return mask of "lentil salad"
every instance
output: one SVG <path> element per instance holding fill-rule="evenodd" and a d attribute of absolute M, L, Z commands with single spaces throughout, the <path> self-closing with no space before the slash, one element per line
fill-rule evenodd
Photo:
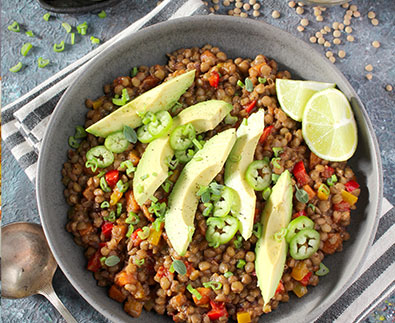
<path fill-rule="evenodd" d="M 320 159 L 310 151 L 304 142 L 300 124 L 287 116 L 277 103 L 275 78 L 291 78 L 289 71 L 278 71 L 277 63 L 260 54 L 253 59 L 230 59 L 218 48 L 207 45 L 202 48 L 181 49 L 170 54 L 167 66 L 140 67 L 133 69 L 131 76 L 123 76 L 104 86 L 104 95 L 94 100 L 86 100 L 88 111 L 84 127 L 89 127 L 116 109 L 113 98 L 126 92 L 130 100 L 167 80 L 190 70 L 196 69 L 195 83 L 181 96 L 178 104 L 170 110 L 172 117 L 195 103 L 213 99 L 223 100 L 234 105 L 231 114 L 235 122 L 221 122 L 215 129 L 205 133 L 203 139 L 207 140 L 223 130 L 237 126 L 254 110 L 265 109 L 265 129 L 255 152 L 254 161 L 276 158 L 275 163 L 270 163 L 272 174 L 279 175 L 287 169 L 294 174 L 293 184 L 294 188 L 293 219 L 304 215 L 314 222 L 314 228 L 320 235 L 319 249 L 306 259 L 296 260 L 288 254 L 282 278 L 273 298 L 265 307 L 257 282 L 254 263 L 257 234 L 245 241 L 237 234 L 228 242 L 212 248 L 206 239 L 207 225 L 204 213 L 207 207 L 201 201 L 195 216 L 196 231 L 185 257 L 180 257 L 171 246 L 161 223 L 158 231 L 152 229 L 155 222 L 155 212 L 150 212 L 151 200 L 140 208 L 134 199 L 131 188 L 134 175 L 133 168 L 137 166 L 147 145 L 139 142 L 129 144 L 123 152 L 114 154 L 114 160 L 107 167 L 94 170 L 86 164 L 86 154 L 90 149 L 104 144 L 105 139 L 88 134 L 68 152 L 68 160 L 62 170 L 65 196 L 70 208 L 67 230 L 73 234 L 76 243 L 84 247 L 88 265 L 99 285 L 107 287 L 110 297 L 124 304 L 124 310 L 132 316 L 139 317 L 143 308 L 172 316 L 174 321 L 204 322 L 215 321 L 222 322 L 232 318 L 240 322 L 257 321 L 261 315 L 277 308 L 279 302 L 287 302 L 291 291 L 300 297 L 307 293 L 307 286 L 317 286 L 320 273 L 324 272 L 323 256 L 342 250 L 342 242 L 349 238 L 346 228 L 350 221 L 350 209 L 356 208 L 344 198 L 344 191 L 356 197 L 360 194 L 354 174 L 345 162 L 331 162 Z M 168 178 L 168 186 L 161 186 L 153 196 L 158 202 L 165 202 L 183 167 L 179 164 Z M 257 191 L 256 223 L 265 205 L 265 195 Z M 296 194 L 298 185 L 309 195 L 308 201 L 298 200 Z M 215 178 L 217 185 L 224 185 L 224 168 Z M 247 77 L 252 84 L 252 90 L 240 85 L 244 84 Z M 116 197 L 114 192 L 120 180 L 120 188 Z"/>

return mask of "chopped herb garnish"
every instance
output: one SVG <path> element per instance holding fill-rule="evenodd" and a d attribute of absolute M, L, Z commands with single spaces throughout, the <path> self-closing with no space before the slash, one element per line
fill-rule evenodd
<path fill-rule="evenodd" d="M 277 157 L 278 157 L 278 156 L 283 150 L 283 148 L 279 147 L 273 147 L 272 149 L 274 153 L 274 156 Z"/>
<path fill-rule="evenodd" d="M 173 170 L 177 168 L 179 161 L 176 159 L 172 159 L 172 156 L 168 156 L 170 157 L 167 157 L 167 164 L 171 170 Z"/>
<path fill-rule="evenodd" d="M 43 68 L 47 66 L 50 62 L 50 60 L 48 59 L 44 59 L 41 57 L 39 57 L 38 60 L 38 66 L 39 68 Z"/>
<path fill-rule="evenodd" d="M 329 178 L 328 177 L 327 182 L 328 186 L 333 186 L 338 180 L 336 175 L 334 174 Z"/>
<path fill-rule="evenodd" d="M 200 156 L 199 156 L 195 157 L 195 159 L 196 161 L 200 161 L 204 159 Z"/>
<path fill-rule="evenodd" d="M 51 16 L 50 13 L 47 13 L 43 15 L 43 19 L 46 21 L 50 21 L 49 20 Z"/>
<path fill-rule="evenodd" d="M 21 62 L 18 62 L 17 64 L 9 69 L 10 72 L 16 73 L 20 71 L 22 67 L 23 66 Z"/>
<path fill-rule="evenodd" d="M 149 177 L 149 174 L 144 174 L 146 175 L 143 175 L 139 178 L 144 181 L 146 179 Z"/>
<path fill-rule="evenodd" d="M 105 11 L 103 9 L 98 15 L 99 18 L 106 18 L 107 15 Z"/>
<path fill-rule="evenodd" d="M 63 21 L 62 26 L 66 31 L 68 33 L 70 33 L 72 29 L 71 25 L 69 23 L 65 22 L 64 23 Z"/>
<path fill-rule="evenodd" d="M 144 226 L 142 229 L 142 231 L 139 231 L 137 234 L 140 239 L 144 240 L 148 238 L 150 231 L 149 227 L 148 226 Z"/>
<path fill-rule="evenodd" d="M 91 36 L 90 39 L 92 44 L 99 44 L 100 43 L 100 39 L 93 36 Z"/>
<path fill-rule="evenodd" d="M 106 181 L 105 177 L 101 177 L 100 180 L 100 185 L 101 189 L 105 192 L 110 192 L 111 190 L 111 189 L 108 185 Z M 97 164 L 97 161 L 96 162 Z"/>
<path fill-rule="evenodd" d="M 252 81 L 251 82 L 250 78 L 247 77 L 245 80 L 245 87 L 248 92 L 252 92 L 254 88 Z"/>
<path fill-rule="evenodd" d="M 295 196 L 298 201 L 302 203 L 307 203 L 309 201 L 309 197 L 307 192 L 303 189 L 299 189 L 295 184 L 296 191 Z"/>
<path fill-rule="evenodd" d="M 58 44 L 55 43 L 53 46 L 53 50 L 56 52 L 62 52 L 65 48 L 65 43 L 66 42 L 62 41 Z"/>
<path fill-rule="evenodd" d="M 233 273 L 230 271 L 228 271 L 224 273 L 224 277 L 227 278 L 231 277 L 232 275 L 233 277 Z"/>
<path fill-rule="evenodd" d="M 164 223 L 164 217 L 160 217 L 156 218 L 154 222 L 153 221 L 152 226 L 156 232 L 159 232 L 163 223 Z"/>
<path fill-rule="evenodd" d="M 214 281 L 211 281 L 203 283 L 203 286 L 207 288 L 212 288 L 214 290 L 218 290 L 222 287 L 222 283 Z"/>
<path fill-rule="evenodd" d="M 176 272 L 181 275 L 185 275 L 187 272 L 186 266 L 185 265 L 183 261 L 179 260 L 173 260 L 173 261 L 172 265 L 175 271 Z"/>
<path fill-rule="evenodd" d="M 134 231 L 134 227 L 131 223 L 128 228 L 128 230 L 126 234 L 126 237 L 130 238 Z"/>
<path fill-rule="evenodd" d="M 138 184 L 136 188 L 138 193 L 142 193 L 144 191 L 144 187 L 140 184 L 139 185 Z"/>
<path fill-rule="evenodd" d="M 195 146 L 197 148 L 200 150 L 204 147 L 203 146 L 195 137 L 192 141 L 192 142 Z"/>
<path fill-rule="evenodd" d="M 153 172 L 152 174 L 155 178 L 156 176 L 157 178 L 158 174 L 157 172 Z"/>
<path fill-rule="evenodd" d="M 167 180 L 166 179 L 165 183 L 162 184 L 162 186 L 163 190 L 167 193 L 169 193 L 172 183 L 171 181 Z"/>
<path fill-rule="evenodd" d="M 20 27 L 18 23 L 19 22 L 14 21 L 12 24 L 7 27 L 9 31 L 16 32 L 20 32 Z"/>
<path fill-rule="evenodd" d="M 111 267 L 117 265 L 120 261 L 119 257 L 114 255 L 107 257 L 105 261 L 105 265 L 109 267 Z"/>
<path fill-rule="evenodd" d="M 286 228 L 282 228 L 282 229 L 274 234 L 274 238 L 277 242 L 281 242 L 285 237 L 287 234 L 288 230 Z"/>
<path fill-rule="evenodd" d="M 242 246 L 242 236 L 238 236 L 234 241 L 234 245 L 236 249 L 240 249 Z"/>
<path fill-rule="evenodd" d="M 92 172 L 95 172 L 96 171 L 98 166 L 98 162 L 96 158 L 92 158 L 92 159 L 86 161 L 85 166 L 86 168 L 90 168 Z M 70 137 L 69 139 L 69 145 L 70 143 Z M 103 191 L 105 190 L 102 187 Z"/>
<path fill-rule="evenodd" d="M 131 160 L 127 160 L 123 162 L 120 165 L 121 168 L 126 168 L 126 172 L 128 176 L 129 175 L 133 172 L 135 172 L 136 168 L 133 164 Z"/>
<path fill-rule="evenodd" d="M 213 204 L 211 203 L 204 203 L 205 208 L 202 214 L 203 216 L 208 217 L 211 213 L 213 209 Z"/>
<path fill-rule="evenodd" d="M 131 71 L 131 77 L 135 77 L 136 76 L 138 72 L 138 68 L 137 67 L 133 67 Z"/>
<path fill-rule="evenodd" d="M 275 157 L 277 158 L 272 158 L 271 162 L 274 167 L 278 169 L 282 168 L 281 167 L 281 164 L 280 166 L 279 161 L 282 159 L 279 157 Z"/>
<path fill-rule="evenodd" d="M 240 79 L 239 81 L 238 79 L 237 84 L 239 87 L 244 88 L 245 85 L 244 84 Z"/>
<path fill-rule="evenodd" d="M 263 77 L 258 77 L 258 82 L 262 84 L 264 84 L 268 81 L 267 80 L 265 77 L 261 78 Z"/>
<path fill-rule="evenodd" d="M 102 264 L 103 266 L 103 264 L 106 259 L 105 255 L 104 257 L 102 257 L 101 256 L 100 261 Z"/>
<path fill-rule="evenodd" d="M 100 172 L 97 176 L 97 178 L 101 178 L 104 174 L 105 175 L 106 172 L 104 170 Z"/>
<path fill-rule="evenodd" d="M 82 126 L 76 126 L 75 130 L 75 134 L 74 137 L 78 139 L 86 138 L 87 134 L 85 130 Z"/>
<path fill-rule="evenodd" d="M 140 222 L 140 218 L 139 217 L 136 213 L 132 212 L 129 212 L 128 218 L 125 221 L 125 223 L 135 225 L 139 223 Z"/>
<path fill-rule="evenodd" d="M 187 287 L 187 289 L 197 300 L 201 300 L 202 299 L 202 295 L 195 289 L 193 288 L 191 284 L 190 283 Z"/>
<path fill-rule="evenodd" d="M 24 56 L 26 56 L 32 48 L 34 46 L 30 43 L 26 43 L 22 46 L 21 50 L 21 54 Z"/>
<path fill-rule="evenodd" d="M 110 206 L 109 202 L 107 201 L 105 201 L 101 203 L 100 207 L 103 208 L 109 208 Z"/>
<path fill-rule="evenodd" d="M 276 174 L 272 174 L 272 179 L 273 183 L 276 183 L 280 175 Z"/>
<path fill-rule="evenodd" d="M 156 203 L 158 200 L 159 199 L 154 196 L 151 196 L 150 199 L 152 202 Z"/>
<path fill-rule="evenodd" d="M 128 126 L 124 126 L 123 131 L 123 133 L 126 139 L 130 142 L 134 144 L 137 142 L 137 135 L 134 129 Z"/>
<path fill-rule="evenodd" d="M 114 222 L 116 219 L 115 212 L 113 211 L 111 211 L 108 216 L 103 217 L 103 218 L 105 221 Z"/>
<path fill-rule="evenodd" d="M 314 273 L 318 276 L 324 276 L 328 274 L 329 272 L 329 268 L 322 263 L 320 263 L 320 267 L 319 270 Z"/>
<path fill-rule="evenodd" d="M 248 125 L 248 119 L 247 118 L 243 118 L 242 123 L 245 127 L 246 126 Z"/>
<path fill-rule="evenodd" d="M 34 33 L 30 30 L 26 31 L 25 34 L 29 37 L 35 37 Z"/>
<path fill-rule="evenodd" d="M 119 180 L 116 185 L 117 189 L 118 187 L 119 192 L 123 193 L 127 191 L 129 187 L 129 183 L 127 182 L 125 183 L 124 184 L 122 180 Z"/>
<path fill-rule="evenodd" d="M 122 211 L 122 203 L 117 203 L 116 206 L 116 212 L 117 216 L 121 216 L 120 215 Z"/>
<path fill-rule="evenodd" d="M 237 268 L 239 269 L 243 269 L 246 264 L 246 261 L 242 259 L 239 259 L 236 265 Z"/>

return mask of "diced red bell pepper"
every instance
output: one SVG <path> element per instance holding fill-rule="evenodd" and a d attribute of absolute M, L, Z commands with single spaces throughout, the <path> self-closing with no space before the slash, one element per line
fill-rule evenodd
<path fill-rule="evenodd" d="M 312 272 L 310 271 L 299 281 L 303 286 L 307 286 L 310 278 L 312 276 Z"/>
<path fill-rule="evenodd" d="M 108 171 L 105 175 L 105 178 L 107 183 L 110 187 L 114 187 L 118 181 L 119 179 L 119 171 L 117 170 L 110 170 L 112 171 Z"/>
<path fill-rule="evenodd" d="M 142 232 L 142 229 L 140 228 L 136 230 L 132 233 L 132 234 L 130 238 L 133 242 L 133 244 L 135 247 L 139 246 L 142 241 L 142 239 L 138 236 L 138 232 Z"/>
<path fill-rule="evenodd" d="M 211 319 L 209 320 L 216 320 L 224 316 L 228 317 L 228 313 L 226 308 L 223 302 L 217 303 L 211 300 L 210 301 L 210 305 L 211 303 L 212 310 L 207 313 L 208 317 Z"/>
<path fill-rule="evenodd" d="M 170 274 L 169 270 L 165 267 L 164 266 L 160 266 L 156 274 L 156 277 L 157 275 L 160 279 L 161 278 L 165 276 L 167 277 L 171 276 L 168 274 Z"/>
<path fill-rule="evenodd" d="M 341 212 L 350 211 L 350 204 L 345 201 L 343 201 L 339 203 L 333 205 L 334 210 L 337 211 Z"/>
<path fill-rule="evenodd" d="M 192 264 L 187 261 L 184 261 L 185 267 L 186 265 L 187 272 L 187 276 L 189 276 L 194 270 L 194 266 L 193 268 Z"/>
<path fill-rule="evenodd" d="M 99 248 L 91 257 L 88 262 L 87 268 L 89 271 L 96 272 L 101 268 L 101 264 L 100 259 L 102 256 L 101 251 Z"/>
<path fill-rule="evenodd" d="M 219 80 L 220 77 L 219 76 L 218 72 L 214 71 L 212 72 L 211 73 L 211 74 L 209 78 L 209 82 L 210 86 L 215 87 L 213 88 L 218 88 Z"/>
<path fill-rule="evenodd" d="M 334 173 L 335 171 L 332 167 L 328 166 L 325 166 L 325 168 L 323 172 L 322 171 L 322 176 L 326 179 L 330 178 Z"/>
<path fill-rule="evenodd" d="M 354 190 L 359 188 L 360 186 L 356 181 L 352 180 L 348 181 L 345 185 L 346 190 L 349 192 L 355 191 Z"/>
<path fill-rule="evenodd" d="M 262 144 L 264 143 L 274 127 L 272 124 L 271 126 L 265 127 L 263 132 L 259 140 L 259 143 Z"/>
<path fill-rule="evenodd" d="M 298 161 L 300 162 L 296 163 L 293 169 L 293 173 L 299 184 L 300 185 L 302 186 L 309 183 L 310 178 L 306 171 L 303 161 Z"/>
<path fill-rule="evenodd" d="M 280 280 L 279 284 L 275 292 L 276 295 L 283 292 L 284 291 L 285 291 L 284 285 L 283 284 L 281 280 Z"/>
<path fill-rule="evenodd" d="M 114 225 L 112 222 L 104 222 L 101 227 L 101 230 L 106 239 L 110 239 L 111 237 L 112 229 Z"/>
<path fill-rule="evenodd" d="M 306 216 L 306 211 L 304 210 L 302 210 L 294 214 L 293 218 L 296 218 L 300 216 Z"/>
<path fill-rule="evenodd" d="M 250 113 L 254 108 L 256 106 L 257 100 L 253 100 L 247 107 L 245 110 L 247 113 Z"/>

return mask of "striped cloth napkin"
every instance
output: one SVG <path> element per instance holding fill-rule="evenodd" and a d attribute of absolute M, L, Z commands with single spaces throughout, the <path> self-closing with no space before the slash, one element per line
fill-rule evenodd
<path fill-rule="evenodd" d="M 31 181 L 35 181 L 37 162 L 40 145 L 42 139 L 51 114 L 59 99 L 70 84 L 78 77 L 82 66 L 92 58 L 124 37 L 140 29 L 156 23 L 179 17 L 203 14 L 209 13 L 201 0 L 164 0 L 162 3 L 145 16 L 97 48 L 59 72 L 17 100 L 2 109 L 2 138 L 7 146 Z M 390 203 L 384 198 L 379 225 L 373 244 L 359 273 L 347 287 L 344 292 L 316 322 L 359 322 L 380 302 L 394 291 L 395 260 L 395 214 Z"/>

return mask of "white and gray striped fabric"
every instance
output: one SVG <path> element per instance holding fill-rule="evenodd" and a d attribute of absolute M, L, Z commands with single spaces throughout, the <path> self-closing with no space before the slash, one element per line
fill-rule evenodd
<path fill-rule="evenodd" d="M 202 14 L 208 14 L 207 8 L 203 4 L 201 0 L 165 0 L 147 15 L 134 23 L 117 35 L 41 84 L 25 95 L 2 109 L 2 138 L 31 181 L 35 180 L 38 155 L 42 139 L 51 114 L 58 101 L 66 89 L 80 73 L 80 67 L 105 49 L 126 36 L 140 29 L 156 23 L 178 17 Z M 390 203 L 384 198 L 381 217 L 375 238 L 366 260 L 359 273 L 347 287 L 344 292 L 316 322 L 360 322 L 380 302 L 394 292 L 395 262 L 395 213 Z"/>

